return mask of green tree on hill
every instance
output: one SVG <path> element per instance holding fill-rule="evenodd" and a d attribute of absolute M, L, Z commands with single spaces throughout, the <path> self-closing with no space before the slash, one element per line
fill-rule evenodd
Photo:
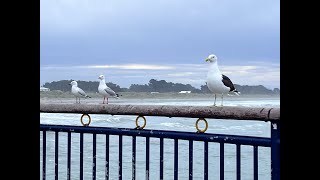
<path fill-rule="evenodd" d="M 161 80 L 151 79 L 148 84 L 141 85 L 137 84 L 131 84 L 129 88 L 122 88 L 118 85 L 111 82 L 105 83 L 116 92 L 161 92 L 159 93 L 170 92 L 190 91 L 193 93 L 211 93 L 207 86 L 208 85 L 200 85 L 200 89 L 196 88 L 189 84 L 166 82 L 165 80 Z M 280 89 L 276 88 L 273 90 L 268 89 L 262 85 L 254 86 L 242 85 L 235 84 L 235 88 L 243 94 L 280 94 Z M 69 84 L 72 80 L 59 80 L 61 81 L 46 82 L 43 86 L 48 88 L 51 90 L 60 90 L 66 92 L 71 90 L 71 86 L 67 84 Z M 79 80 L 77 85 L 87 92 L 97 92 L 97 90 L 99 83 L 98 81 L 83 81 Z"/>

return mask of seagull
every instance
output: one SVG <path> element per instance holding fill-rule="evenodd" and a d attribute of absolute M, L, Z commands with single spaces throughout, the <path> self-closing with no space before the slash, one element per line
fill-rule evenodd
<path fill-rule="evenodd" d="M 78 83 L 75 81 L 71 81 L 73 82 L 69 83 L 69 85 L 72 85 L 71 91 L 72 93 L 76 98 L 76 103 L 79 103 L 80 104 L 80 97 L 91 98 L 91 97 L 86 94 L 82 89 L 78 87 Z M 79 102 L 77 100 L 79 97 Z"/>
<path fill-rule="evenodd" d="M 221 73 L 218 67 L 217 60 L 217 56 L 213 54 L 210 54 L 205 60 L 205 61 L 210 63 L 209 66 L 209 70 L 207 76 L 207 86 L 210 91 L 214 93 L 215 97 L 214 102 L 214 106 L 216 106 L 216 94 L 221 94 L 222 101 L 221 102 L 221 106 L 223 106 L 223 95 L 232 92 L 239 96 L 240 92 L 235 89 L 234 85 L 230 79 L 226 76 Z"/>
<path fill-rule="evenodd" d="M 108 104 L 108 99 L 109 97 L 113 97 L 117 98 L 120 96 L 114 92 L 111 88 L 107 86 L 105 82 L 105 78 L 104 75 L 101 75 L 97 78 L 101 80 L 100 81 L 98 88 L 98 92 L 104 97 L 102 105 L 103 104 L 105 103 L 105 98 L 107 98 L 107 103 L 105 104 Z"/>

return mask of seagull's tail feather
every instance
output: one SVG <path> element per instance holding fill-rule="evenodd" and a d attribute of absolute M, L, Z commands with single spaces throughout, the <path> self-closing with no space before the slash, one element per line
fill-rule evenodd
<path fill-rule="evenodd" d="M 123 95 L 116 94 L 115 98 L 119 99 L 120 98 L 118 97 Z"/>
<path fill-rule="evenodd" d="M 240 96 L 241 93 L 235 89 L 236 90 L 231 91 L 234 92 L 236 95 Z"/>

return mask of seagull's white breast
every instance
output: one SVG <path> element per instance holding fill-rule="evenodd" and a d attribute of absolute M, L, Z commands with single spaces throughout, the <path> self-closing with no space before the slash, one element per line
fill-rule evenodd
<path fill-rule="evenodd" d="M 80 97 L 81 96 L 78 92 L 78 87 L 74 86 L 73 85 L 71 89 L 72 95 L 73 93 L 76 97 Z"/>
<path fill-rule="evenodd" d="M 228 93 L 230 90 L 230 88 L 224 85 L 222 81 L 222 75 L 219 70 L 217 66 L 217 64 L 211 64 L 207 76 L 207 86 L 210 91 L 214 93 L 220 94 L 224 93 Z"/>
<path fill-rule="evenodd" d="M 102 95 L 106 97 L 107 97 L 111 96 L 104 90 L 107 86 L 105 84 L 101 84 L 101 82 L 98 87 L 98 92 Z"/>

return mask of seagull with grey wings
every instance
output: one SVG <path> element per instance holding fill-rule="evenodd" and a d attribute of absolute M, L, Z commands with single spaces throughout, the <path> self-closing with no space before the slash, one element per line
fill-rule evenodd
<path fill-rule="evenodd" d="M 71 90 L 72 94 L 76 97 L 76 104 L 77 103 L 81 104 L 80 103 L 80 97 L 88 98 L 92 98 L 86 94 L 82 89 L 78 87 L 78 83 L 75 81 L 70 81 L 72 82 L 68 84 L 71 85 L 72 85 Z M 79 98 L 79 101 L 77 101 L 78 100 Z"/>
<path fill-rule="evenodd" d="M 104 75 L 100 75 L 98 78 L 99 80 L 100 78 L 100 80 L 98 88 L 98 92 L 104 97 L 102 105 L 103 104 L 105 104 L 105 99 L 107 99 L 106 105 L 107 103 L 108 105 L 108 98 L 110 97 L 119 98 L 119 94 L 115 93 L 111 88 L 106 85 L 105 79 Z"/>
<path fill-rule="evenodd" d="M 221 94 L 222 101 L 221 102 L 221 106 L 223 106 L 223 95 L 228 93 L 231 92 L 235 93 L 237 95 L 241 94 L 239 93 L 241 92 L 237 91 L 232 82 L 229 78 L 220 72 L 217 61 L 217 56 L 213 54 L 212 54 L 208 56 L 205 61 L 208 62 L 209 62 L 209 68 L 207 76 L 207 86 L 209 90 L 213 93 L 214 93 L 215 98 L 214 99 L 214 106 L 216 106 L 216 96 L 217 94 Z"/>

